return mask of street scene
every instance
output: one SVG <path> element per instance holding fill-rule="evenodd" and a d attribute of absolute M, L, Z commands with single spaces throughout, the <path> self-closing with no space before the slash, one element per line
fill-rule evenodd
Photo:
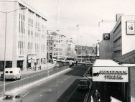
<path fill-rule="evenodd" d="M 135 0 L 61 0 L 0 0 L 0 102 L 135 102 L 135 43 L 134 45 L 135 37 Z"/>

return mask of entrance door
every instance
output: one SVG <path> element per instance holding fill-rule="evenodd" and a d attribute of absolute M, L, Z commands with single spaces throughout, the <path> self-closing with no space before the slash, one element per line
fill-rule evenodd
<path fill-rule="evenodd" d="M 18 62 L 17 60 L 17 67 L 21 68 L 22 71 L 23 69 L 23 60 L 19 60 Z"/>

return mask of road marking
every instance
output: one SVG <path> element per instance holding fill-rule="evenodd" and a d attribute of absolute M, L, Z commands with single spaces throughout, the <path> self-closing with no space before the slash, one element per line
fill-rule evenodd
<path fill-rule="evenodd" d="M 40 94 L 40 98 L 41 97 L 44 95 Z"/>
<path fill-rule="evenodd" d="M 62 74 L 66 73 L 72 70 L 73 69 L 68 68 L 68 69 L 63 70 L 50 76 L 46 77 L 34 82 L 21 86 L 18 88 L 18 87 L 14 89 L 7 91 L 10 93 L 14 93 L 12 92 L 16 93 L 19 93 L 25 90 L 38 84 L 44 82 L 46 82 L 52 79 L 57 77 Z M 1 96 L 0 99 L 2 98 Z M 26 96 L 26 95 L 25 94 L 25 96 Z"/>
<path fill-rule="evenodd" d="M 26 93 L 21 97 L 24 97 L 30 93 L 31 92 L 28 92 Z"/>
<path fill-rule="evenodd" d="M 18 81 L 22 81 L 26 79 L 27 79 L 40 75 L 41 73 L 36 74 L 38 73 L 35 74 L 30 76 L 22 79 L 20 80 L 18 80 L 11 82 L 4 84 L 7 85 L 18 82 Z M 4 85 L 2 84 L 1 84 L 0 87 Z M 45 73 L 46 73 L 46 72 L 45 71 Z M 42 74 L 43 74 L 43 73 L 42 72 Z"/>
<path fill-rule="evenodd" d="M 16 80 L 12 82 L 6 83 L 5 85 L 10 85 L 8 84 L 16 83 L 18 81 L 23 81 L 23 80 L 31 78 L 36 76 L 42 73 L 38 73 L 42 71 L 39 71 L 37 72 L 31 73 L 29 74 L 33 74 L 35 75 L 31 75 L 27 77 L 23 78 L 20 80 Z M 48 68 L 52 70 L 54 68 L 52 67 Z M 3 84 L 0 84 L 0 87 L 4 85 Z M 44 73 L 48 73 L 46 71 L 48 70 L 44 70 L 46 72 Z M 21 74 L 24 75 L 26 74 Z M 42 74 L 44 74 L 43 72 Z M 27 73 L 27 75 L 28 75 L 28 74 Z"/>

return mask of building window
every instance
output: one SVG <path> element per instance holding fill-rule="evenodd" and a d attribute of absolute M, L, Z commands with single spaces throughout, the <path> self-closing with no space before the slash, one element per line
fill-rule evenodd
<path fill-rule="evenodd" d="M 24 46 L 24 42 L 22 41 L 18 41 L 18 47 L 20 56 L 22 53 L 23 55 Z"/>
<path fill-rule="evenodd" d="M 20 33 L 24 34 L 25 32 L 25 15 L 21 13 L 19 13 L 19 33 Z"/>

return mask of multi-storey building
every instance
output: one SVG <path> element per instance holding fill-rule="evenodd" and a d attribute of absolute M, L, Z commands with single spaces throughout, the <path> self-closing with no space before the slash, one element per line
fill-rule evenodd
<path fill-rule="evenodd" d="M 109 34 L 111 33 L 104 33 L 103 35 L 103 39 L 99 44 L 99 58 L 102 59 L 112 59 L 112 49 L 113 45 L 112 44 L 112 38 L 113 36 Z"/>
<path fill-rule="evenodd" d="M 77 60 L 79 63 L 92 62 L 93 63 L 96 57 L 96 47 L 86 46 L 76 45 L 75 48 L 76 52 Z"/>
<path fill-rule="evenodd" d="M 53 58 L 55 58 L 59 60 L 60 59 L 65 57 L 66 47 L 65 48 L 66 44 L 66 36 L 64 35 L 56 33 L 58 32 L 54 32 L 52 33 L 53 37 L 54 46 L 53 51 Z"/>
<path fill-rule="evenodd" d="M 63 60 L 67 58 L 68 57 L 75 57 L 75 44 L 73 43 L 73 39 L 61 34 L 58 33 L 60 32 L 49 31 L 48 29 L 48 37 L 47 42 L 48 52 L 47 50 L 48 56 L 48 60 L 56 59 L 59 60 Z"/>
<path fill-rule="evenodd" d="M 1 21 L 0 28 L 0 38 L 1 44 L 0 49 L 0 67 L 3 68 L 4 66 L 4 60 L 6 63 L 6 67 L 19 67 L 23 70 L 24 70 L 30 67 L 34 68 L 39 67 L 40 67 L 41 64 L 45 64 L 46 60 L 47 47 L 46 46 L 47 42 L 46 37 L 46 18 L 40 13 L 30 6 L 20 0 L 15 0 L 11 2 L 8 0 L 3 1 L 5 2 L 0 2 L 0 7 L 3 12 L 7 12 L 5 13 L 0 13 L 0 23 Z M 24 8 L 26 9 L 21 9 Z M 7 19 L 6 17 L 7 15 Z M 4 54 L 5 52 L 5 56 Z"/>
<path fill-rule="evenodd" d="M 111 32 L 110 33 L 106 33 L 110 35 L 110 38 L 108 39 L 103 39 L 100 43 L 100 57 L 104 58 L 108 58 L 112 59 L 111 58 L 118 61 L 125 63 L 135 63 L 135 57 L 134 53 L 135 49 L 135 45 L 133 44 L 135 39 L 135 25 L 134 27 L 135 23 L 134 24 L 135 20 L 135 16 L 133 15 L 120 15 L 116 16 L 117 20 L 115 25 Z"/>
<path fill-rule="evenodd" d="M 72 38 L 67 38 L 66 43 L 66 58 L 76 58 L 75 44 L 74 43 Z"/>
<path fill-rule="evenodd" d="M 135 64 L 135 43 L 134 45 L 135 37 L 135 15 L 120 15 L 116 17 L 116 24 L 110 33 L 110 39 L 108 40 L 102 41 L 100 45 L 100 50 L 101 48 L 103 49 L 102 52 L 104 51 L 103 57 L 107 57 L 108 54 L 110 54 L 109 57 L 113 59 L 122 63 L 122 65 L 126 63 L 126 66 L 128 66 L 128 72 L 129 70 L 128 76 L 129 78 L 128 83 L 111 83 L 110 85 L 113 87 L 110 93 L 113 95 L 111 96 L 118 98 L 119 96 L 119 99 L 124 101 L 125 102 L 134 102 L 135 100 L 135 86 L 134 88 L 135 82 L 135 78 L 134 80 L 135 74 L 135 68 L 133 64 Z M 116 94 L 112 92 L 117 90 L 120 90 L 116 92 L 118 93 Z M 111 54 L 112 56 L 112 57 L 110 56 Z"/>
<path fill-rule="evenodd" d="M 134 51 L 135 49 L 134 40 L 135 42 L 135 16 L 133 15 L 123 15 L 118 18 L 120 19 L 118 19 L 116 24 L 111 33 L 113 36 L 113 59 L 115 59 L 121 62 L 135 63 L 135 62 L 134 58 L 135 59 L 134 55 L 135 56 L 133 53 L 132 56 L 133 54 L 132 58 L 130 55 L 130 59 L 128 56 L 128 58 L 124 57 L 126 55 Z M 131 61 L 132 59 L 133 61 Z"/>
<path fill-rule="evenodd" d="M 53 57 L 54 43 L 52 32 L 53 31 L 47 30 L 47 59 L 50 63 L 52 61 Z"/>

